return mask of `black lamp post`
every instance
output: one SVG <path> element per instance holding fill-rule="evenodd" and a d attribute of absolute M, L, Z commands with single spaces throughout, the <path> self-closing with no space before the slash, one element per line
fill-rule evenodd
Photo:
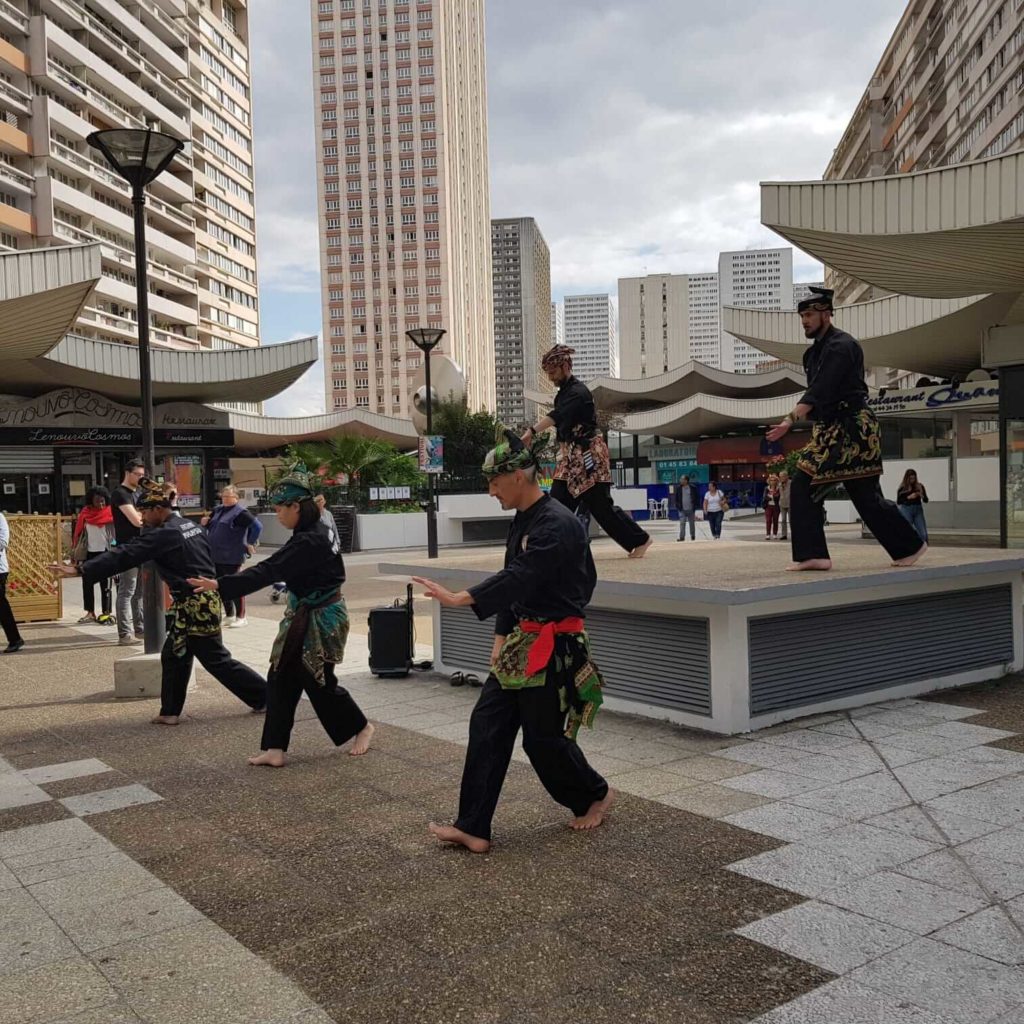
<path fill-rule="evenodd" d="M 134 223 L 138 343 L 144 461 L 149 475 L 156 473 L 153 419 L 152 383 L 149 342 L 148 283 L 145 235 L 145 187 L 163 172 L 184 146 L 184 141 L 150 129 L 110 129 L 91 133 L 87 138 L 88 143 L 100 151 L 114 170 L 131 185 Z M 142 574 L 144 617 L 145 653 L 154 654 L 160 651 L 164 638 L 164 621 L 162 592 L 155 566 L 147 562 Z"/>
<path fill-rule="evenodd" d="M 407 338 L 420 350 L 424 353 L 425 367 L 425 404 L 426 432 L 428 436 L 432 431 L 432 396 L 430 357 L 432 352 L 446 332 L 443 328 L 421 327 L 405 331 Z M 428 558 L 438 558 L 436 510 L 434 474 L 428 472 L 427 540 L 428 544 Z"/>

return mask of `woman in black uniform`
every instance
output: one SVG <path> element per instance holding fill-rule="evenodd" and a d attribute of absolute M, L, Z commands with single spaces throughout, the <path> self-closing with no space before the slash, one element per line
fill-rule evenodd
<path fill-rule="evenodd" d="M 356 737 L 349 753 L 358 756 L 368 751 L 374 729 L 349 693 L 337 684 L 333 667 L 342 661 L 349 625 L 345 602 L 340 589 L 345 579 L 345 569 L 336 532 L 321 520 L 304 466 L 298 464 L 275 487 L 269 499 L 281 524 L 294 532 L 287 543 L 257 566 L 216 579 L 196 578 L 189 580 L 197 592 L 219 590 L 225 598 L 235 599 L 282 580 L 287 584 L 290 599 L 271 653 L 266 716 L 259 755 L 249 758 L 250 765 L 284 766 L 298 700 L 305 689 L 323 727 L 337 747 Z"/>

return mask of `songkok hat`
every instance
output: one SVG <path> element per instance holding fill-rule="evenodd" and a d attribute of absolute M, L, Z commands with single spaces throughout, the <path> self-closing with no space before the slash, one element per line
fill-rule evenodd
<path fill-rule="evenodd" d="M 542 368 L 546 371 L 552 368 L 564 366 L 571 368 L 572 364 L 572 357 L 575 353 L 575 349 L 565 345 L 556 344 L 543 355 L 542 360 Z"/>
<path fill-rule="evenodd" d="M 809 309 L 820 311 L 834 311 L 833 299 L 835 290 L 814 286 L 810 286 L 811 295 L 799 301 L 796 311 L 801 312 Z"/>
<path fill-rule="evenodd" d="M 171 500 L 164 490 L 164 484 L 149 478 L 143 478 L 139 483 L 140 493 L 136 500 L 136 507 L 143 510 L 161 507 L 171 507 Z"/>
<path fill-rule="evenodd" d="M 304 463 L 298 462 L 290 467 L 284 476 L 277 481 L 271 490 L 267 500 L 270 505 L 277 505 L 295 503 L 314 496 L 308 471 Z"/>
<path fill-rule="evenodd" d="M 534 438 L 529 447 L 512 431 L 499 427 L 497 445 L 487 453 L 482 468 L 483 475 L 488 479 L 520 470 L 539 466 L 548 447 L 548 438 L 546 433 Z"/>

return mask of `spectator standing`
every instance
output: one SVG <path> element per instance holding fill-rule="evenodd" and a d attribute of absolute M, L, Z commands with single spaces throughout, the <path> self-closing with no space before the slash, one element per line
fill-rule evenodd
<path fill-rule="evenodd" d="M 6 587 L 9 574 L 9 566 L 7 555 L 10 539 L 10 530 L 5 515 L 0 510 L 0 626 L 3 630 L 8 643 L 3 653 L 10 654 L 17 652 L 25 646 L 17 626 L 12 609 L 6 594 Z"/>
<path fill-rule="evenodd" d="M 690 539 L 695 541 L 695 527 L 696 513 L 700 504 L 698 487 L 690 483 L 688 475 L 683 475 L 675 488 L 674 498 L 676 507 L 679 513 L 679 520 L 678 541 L 684 541 L 687 523 L 689 525 Z"/>
<path fill-rule="evenodd" d="M 788 539 L 791 482 L 787 470 L 784 469 L 779 472 L 780 499 L 779 503 L 780 523 L 781 532 L 780 539 Z"/>
<path fill-rule="evenodd" d="M 138 459 L 128 462 L 121 484 L 113 490 L 111 497 L 115 542 L 116 546 L 123 546 L 140 537 L 142 518 L 136 507 L 136 493 L 146 470 L 144 463 Z M 139 567 L 131 567 L 124 570 L 117 576 L 117 596 L 115 612 L 120 645 L 135 645 L 141 643 L 144 632 L 142 612 L 142 597 L 139 585 Z"/>
<path fill-rule="evenodd" d="M 256 544 L 262 531 L 262 525 L 255 516 L 240 504 L 237 489 L 232 485 L 225 485 L 220 494 L 222 504 L 215 509 L 209 517 L 203 517 L 200 521 L 207 529 L 210 546 L 214 559 L 217 577 L 233 575 L 240 571 L 245 560 L 254 553 Z M 244 595 L 232 598 L 222 597 L 225 615 L 224 624 L 232 629 L 246 626 Z"/>
<path fill-rule="evenodd" d="M 336 534 L 337 529 L 333 514 L 329 510 L 326 505 L 326 497 L 320 493 L 314 496 L 314 502 L 318 510 L 320 519 L 324 524 L 332 533 Z"/>
<path fill-rule="evenodd" d="M 929 500 L 925 486 L 920 482 L 914 469 L 909 469 L 905 472 L 902 482 L 897 491 L 897 503 L 899 510 L 905 519 L 912 525 L 923 542 L 928 543 L 928 535 L 923 506 Z"/>
<path fill-rule="evenodd" d="M 725 495 L 719 489 L 716 481 L 711 481 L 704 498 L 703 509 L 711 530 L 713 540 L 720 539 L 724 515 L 727 505 Z"/>
<path fill-rule="evenodd" d="M 85 556 L 81 561 L 86 562 L 106 552 L 112 546 L 114 539 L 113 515 L 110 505 L 110 492 L 103 486 L 94 486 L 87 489 L 85 506 L 80 511 L 72 535 L 72 549 L 85 534 Z M 111 613 L 111 585 L 109 577 L 99 581 L 101 596 L 101 614 L 97 617 L 95 613 L 95 585 L 82 578 L 84 615 L 77 621 L 81 623 L 96 622 L 113 625 L 115 620 Z"/>
<path fill-rule="evenodd" d="M 766 540 L 771 540 L 773 536 L 778 537 L 781 502 L 781 489 L 779 477 L 774 473 L 769 475 L 764 495 L 763 503 L 765 516 Z"/>

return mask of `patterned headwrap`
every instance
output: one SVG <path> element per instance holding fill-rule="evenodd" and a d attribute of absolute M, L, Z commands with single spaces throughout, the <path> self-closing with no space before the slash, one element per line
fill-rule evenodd
<path fill-rule="evenodd" d="M 496 447 L 487 453 L 482 468 L 483 475 L 489 479 L 496 476 L 513 472 L 531 467 L 539 467 L 548 447 L 548 435 L 544 433 L 534 438 L 529 447 L 512 431 L 499 427 Z"/>
<path fill-rule="evenodd" d="M 835 290 L 813 286 L 809 286 L 812 295 L 799 301 L 797 311 L 802 312 L 808 309 L 818 311 L 834 311 L 833 298 Z"/>
<path fill-rule="evenodd" d="M 308 472 L 304 463 L 299 462 L 292 465 L 284 476 L 275 483 L 267 499 L 269 504 L 276 505 L 295 503 L 307 498 L 313 498 L 313 493 Z"/>
<path fill-rule="evenodd" d="M 164 484 L 149 478 L 143 478 L 139 484 L 140 493 L 135 502 L 137 509 L 144 510 L 160 507 L 171 507 L 172 502 L 164 490 Z"/>
<path fill-rule="evenodd" d="M 565 345 L 556 344 L 543 355 L 542 360 L 542 369 L 546 371 L 556 367 L 565 367 L 571 369 L 572 365 L 572 357 L 575 353 L 575 349 Z"/>

